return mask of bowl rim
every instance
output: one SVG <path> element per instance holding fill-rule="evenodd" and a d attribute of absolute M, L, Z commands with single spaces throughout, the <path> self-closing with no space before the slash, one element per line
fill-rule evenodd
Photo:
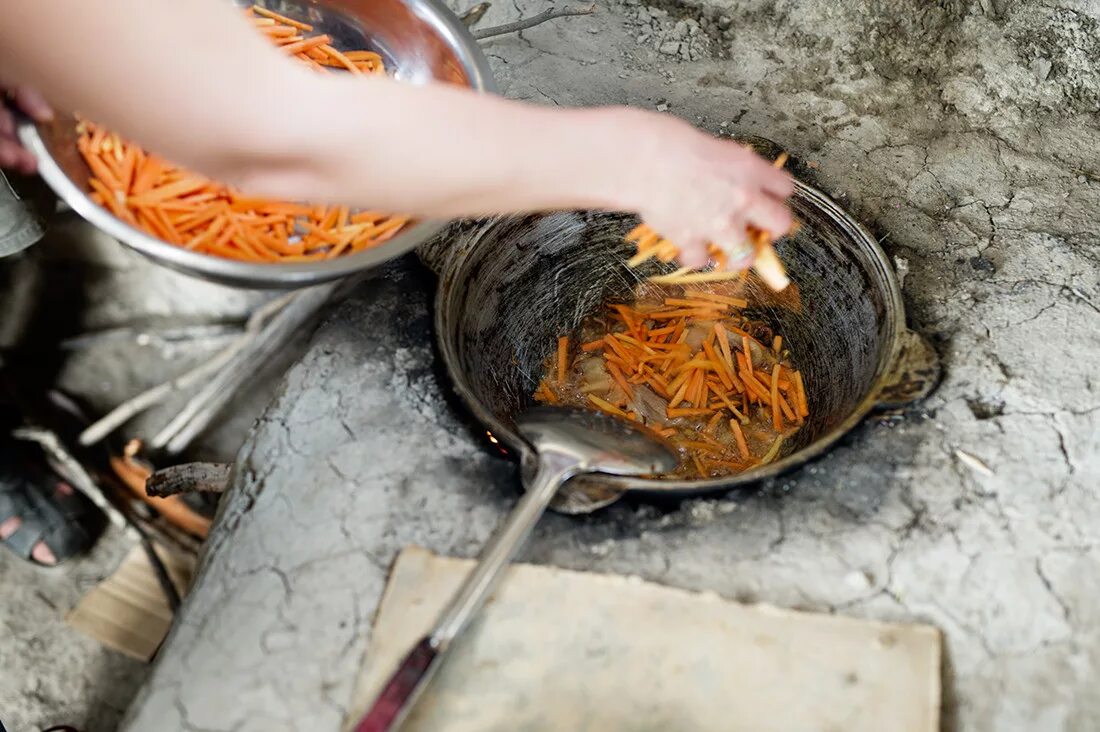
<path fill-rule="evenodd" d="M 446 226 L 447 221 L 422 219 L 381 246 L 329 260 L 294 263 L 259 263 L 234 260 L 189 250 L 154 237 L 124 222 L 91 200 L 90 196 L 73 182 L 50 153 L 36 123 L 25 117 L 18 119 L 17 133 L 20 141 L 36 158 L 39 174 L 59 198 L 84 219 L 122 244 L 176 271 L 231 285 L 261 288 L 294 288 L 317 284 L 358 273 L 406 253 L 428 241 Z M 488 60 L 474 37 L 457 16 L 439 0 L 401 0 L 403 4 L 429 8 L 431 15 L 417 14 L 455 47 L 466 52 L 466 57 L 460 59 L 469 81 L 467 88 L 479 93 L 495 94 L 497 89 Z"/>
<path fill-rule="evenodd" d="M 871 263 L 878 271 L 885 290 L 885 336 L 887 343 L 870 385 L 859 402 L 841 422 L 802 448 L 776 461 L 735 475 L 716 478 L 685 480 L 613 476 L 594 474 L 590 477 L 618 490 L 667 496 L 688 496 L 734 489 L 779 476 L 822 456 L 838 441 L 855 427 L 874 409 L 902 353 L 906 328 L 906 315 L 899 282 L 886 254 L 874 237 L 840 206 L 822 191 L 801 181 L 795 180 L 795 195 L 826 211 L 860 244 L 872 255 Z M 445 340 L 448 300 L 457 289 L 455 277 L 458 268 L 478 246 L 483 236 L 479 236 L 469 246 L 458 249 L 447 261 L 440 275 L 435 302 L 434 322 L 436 343 L 456 394 L 475 417 L 507 451 L 514 452 L 521 463 L 534 458 L 533 448 L 514 431 L 493 415 L 481 403 L 453 363 L 457 356 Z"/>

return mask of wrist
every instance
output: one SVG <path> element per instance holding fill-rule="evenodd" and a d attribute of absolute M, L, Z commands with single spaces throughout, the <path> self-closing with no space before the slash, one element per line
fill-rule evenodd
<path fill-rule="evenodd" d="M 638 212 L 647 207 L 655 181 L 654 160 L 658 158 L 663 144 L 665 119 L 654 114 L 630 107 L 613 107 L 592 111 L 597 118 L 593 123 L 602 133 L 594 140 L 592 159 L 600 171 L 593 176 L 594 186 L 602 200 L 599 207 L 605 210 Z"/>

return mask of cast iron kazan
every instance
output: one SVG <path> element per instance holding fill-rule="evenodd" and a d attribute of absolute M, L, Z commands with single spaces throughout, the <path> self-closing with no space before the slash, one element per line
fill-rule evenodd
<path fill-rule="evenodd" d="M 590 511 L 615 499 L 623 490 L 689 494 L 730 489 L 781 474 L 821 455 L 873 410 L 903 405 L 925 397 L 935 385 L 940 371 L 937 355 L 924 339 L 908 329 L 898 280 L 886 256 L 873 237 L 825 194 L 800 182 L 790 204 L 802 227 L 795 236 L 782 241 L 777 248 L 800 292 L 801 308 L 789 307 L 789 298 L 777 298 L 752 313 L 782 334 L 804 375 L 812 417 L 773 463 L 730 477 L 700 480 L 631 477 L 586 479 L 583 486 L 575 485 L 554 508 L 569 512 Z M 627 298 L 638 279 L 624 264 L 633 250 L 621 238 L 637 221 L 624 215 L 583 212 L 565 212 L 534 216 L 494 218 L 458 229 L 420 250 L 421 258 L 441 275 L 434 312 L 439 349 L 458 396 L 494 437 L 521 458 L 526 469 L 533 462 L 530 446 L 517 434 L 513 419 L 526 407 L 558 336 L 570 332 L 584 317 L 610 299 Z"/>

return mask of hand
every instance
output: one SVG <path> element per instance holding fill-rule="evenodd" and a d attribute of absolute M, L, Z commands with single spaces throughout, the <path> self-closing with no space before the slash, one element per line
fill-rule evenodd
<path fill-rule="evenodd" d="M 21 86 L 10 90 L 0 87 L 0 169 L 8 169 L 25 174 L 32 174 L 36 168 L 36 161 L 32 154 L 23 147 L 16 136 L 15 119 L 12 110 L 17 109 L 37 122 L 49 122 L 53 117 L 53 112 L 43 97 L 33 90 Z"/>
<path fill-rule="evenodd" d="M 753 263 L 754 250 L 745 233 L 749 225 L 768 231 L 775 239 L 789 232 L 794 219 L 784 202 L 794 191 L 791 177 L 739 143 L 715 138 L 677 119 L 646 114 L 635 117 L 626 133 L 642 145 L 630 174 L 635 182 L 631 206 L 652 229 L 678 246 L 682 266 L 700 268 L 708 263 L 707 244 L 712 242 L 726 251 L 729 269 L 745 269 Z"/>

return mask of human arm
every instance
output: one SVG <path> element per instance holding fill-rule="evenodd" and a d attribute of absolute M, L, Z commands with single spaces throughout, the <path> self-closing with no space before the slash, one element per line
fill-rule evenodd
<path fill-rule="evenodd" d="M 518 103 L 441 85 L 414 87 L 387 79 L 316 74 L 281 55 L 250 29 L 231 5 L 223 0 L 85 0 L 0 0 L 6 22 L 0 27 L 0 65 L 7 80 L 38 89 L 58 107 L 74 109 L 181 164 L 254 193 L 292 199 L 346 204 L 432 217 L 582 207 L 637 211 L 655 228 L 682 246 L 685 264 L 702 264 L 704 243 L 710 239 L 735 248 L 748 222 L 781 234 L 791 221 L 781 202 L 790 192 L 790 180 L 738 145 L 714 139 L 668 117 L 621 109 L 556 109 Z"/>

